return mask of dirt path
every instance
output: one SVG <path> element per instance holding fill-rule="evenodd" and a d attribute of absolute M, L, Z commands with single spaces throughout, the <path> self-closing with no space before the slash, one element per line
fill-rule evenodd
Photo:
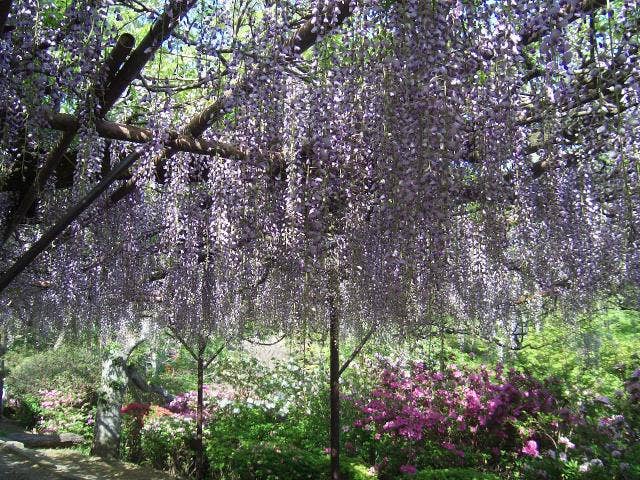
<path fill-rule="evenodd" d="M 8 480 L 32 480 L 36 479 L 49 480 L 56 480 L 64 478 L 51 471 L 47 470 L 35 465 L 25 458 L 19 455 L 10 452 L 3 449 L 0 452 L 0 478 Z"/>
<path fill-rule="evenodd" d="M 3 440 L 1 435 L 21 431 L 18 427 L 5 421 L 0 421 L 0 480 L 95 480 L 111 479 L 134 480 L 176 480 L 172 476 L 155 470 L 121 462 L 106 462 L 96 457 L 88 457 L 75 450 L 69 449 L 34 449 L 24 448 L 21 443 Z"/>

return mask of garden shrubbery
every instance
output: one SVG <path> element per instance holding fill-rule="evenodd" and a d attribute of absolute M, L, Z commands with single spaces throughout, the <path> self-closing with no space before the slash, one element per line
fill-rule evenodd
<path fill-rule="evenodd" d="M 228 466 L 230 479 L 239 480 L 253 480 L 258 478 L 266 480 L 309 480 L 321 477 L 327 470 L 327 465 L 322 456 L 291 446 L 282 446 L 266 442 L 242 446 L 232 454 Z"/>
<path fill-rule="evenodd" d="M 96 395 L 100 372 L 100 365 L 95 360 L 95 351 L 73 345 L 64 345 L 59 348 L 33 353 L 17 361 L 6 380 L 10 395 L 7 405 L 7 413 L 24 426 L 42 432 L 68 432 L 82 435 L 89 441 L 92 436 Z"/>
<path fill-rule="evenodd" d="M 412 476 L 413 480 L 499 480 L 498 476 L 492 473 L 480 472 L 476 470 L 464 468 L 444 468 L 446 469 L 430 470 L 426 470 L 418 472 Z"/>
<path fill-rule="evenodd" d="M 9 390 L 14 397 L 22 397 L 28 395 L 38 396 L 40 391 L 54 389 L 63 392 L 72 392 L 78 398 L 86 400 L 92 400 L 96 393 L 100 376 L 100 362 L 95 360 L 99 357 L 95 350 L 75 345 L 64 345 L 56 349 L 49 349 L 36 352 L 17 362 L 11 370 L 6 382 Z"/>
<path fill-rule="evenodd" d="M 624 480 L 638 478 L 637 449 L 639 372 L 635 372 L 615 398 L 596 396 L 578 405 L 561 395 L 557 379 L 542 381 L 512 369 L 479 367 L 450 366 L 444 371 L 431 370 L 422 362 L 395 362 L 379 357 L 352 368 L 343 384 L 343 468 L 346 479 L 376 478 L 457 479 L 572 479 L 607 478 Z M 209 384 L 205 389 L 205 449 L 210 479 L 275 479 L 320 478 L 326 474 L 328 462 L 326 451 L 327 392 L 322 371 L 310 371 L 305 375 L 291 376 L 291 364 L 276 364 L 271 371 L 250 362 L 240 376 L 253 378 L 254 388 L 242 384 L 238 389 Z M 180 393 L 166 408 L 144 407 L 142 417 L 130 416 L 127 425 L 139 425 L 138 437 L 129 432 L 129 440 L 138 439 L 142 462 L 179 474 L 189 475 L 194 468 L 195 391 Z"/>
<path fill-rule="evenodd" d="M 518 478 L 518 470 L 527 478 L 590 478 L 601 474 L 610 478 L 633 478 L 636 461 L 626 461 L 638 439 L 638 404 L 635 393 L 640 372 L 635 372 L 627 383 L 627 389 L 614 400 L 600 395 L 581 405 L 570 408 L 566 400 L 555 397 L 548 385 L 514 370 L 465 369 L 452 366 L 442 372 L 426 369 L 424 364 L 411 362 L 405 364 L 385 362 L 381 365 L 380 383 L 360 405 L 362 418 L 356 421 L 351 440 L 370 455 L 366 459 L 375 464 L 382 478 L 391 478 L 429 468 L 470 467 L 496 471 L 510 478 Z"/>
<path fill-rule="evenodd" d="M 428 370 L 420 361 L 404 367 L 398 364 L 381 365 L 380 385 L 370 393 L 371 399 L 361 406 L 363 418 L 355 423 L 357 427 L 372 433 L 374 441 L 391 444 L 392 449 L 405 453 L 407 463 L 413 463 L 424 450 L 425 442 L 441 447 L 463 462 L 467 451 L 480 450 L 498 458 L 501 451 L 518 451 L 524 442 L 516 427 L 516 422 L 521 419 L 558 410 L 558 403 L 549 390 L 541 383 L 530 377 L 511 370 L 505 373 L 501 367 L 493 371 L 483 368 L 476 371 L 460 369 L 454 365 L 442 372 Z"/>
<path fill-rule="evenodd" d="M 453 363 L 440 372 L 433 357 L 421 362 L 421 350 L 412 358 L 365 354 L 351 365 L 342 378 L 342 469 L 345 480 L 390 479 L 505 480 L 640 480 L 640 371 L 630 364 L 600 366 L 616 378 L 617 389 L 592 390 L 575 385 L 567 387 L 560 365 L 551 369 L 557 376 L 545 379 L 526 373 L 523 369 L 482 366 L 478 358 L 467 362 L 464 353 L 458 353 Z M 204 388 L 204 445 L 208 480 L 289 479 L 324 478 L 328 471 L 328 387 L 326 366 L 321 357 L 292 358 L 265 365 L 239 353 L 228 353 L 208 373 L 213 381 Z M 34 354 L 16 363 L 9 380 L 11 395 L 9 413 L 41 431 L 70 431 L 91 438 L 98 366 L 89 352 L 71 347 Z M 195 432 L 196 398 L 194 378 L 180 351 L 167 356 L 158 379 L 174 386 L 175 400 L 164 406 L 149 404 L 158 398 L 129 390 L 128 403 L 123 406 L 123 458 L 189 478 L 195 470 Z M 522 361 L 540 374 L 543 355 L 537 350 L 534 361 Z M 571 381 L 586 377 L 592 389 L 599 384 L 571 367 Z M 522 354 L 510 360 L 516 367 Z"/>

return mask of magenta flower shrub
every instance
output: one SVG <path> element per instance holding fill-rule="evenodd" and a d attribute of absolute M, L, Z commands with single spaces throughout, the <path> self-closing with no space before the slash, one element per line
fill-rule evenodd
<path fill-rule="evenodd" d="M 362 417 L 355 422 L 356 427 L 370 434 L 374 442 L 390 442 L 407 457 L 401 472 L 409 472 L 407 466 L 420 455 L 425 446 L 438 447 L 463 463 L 467 452 L 474 451 L 491 455 L 496 459 L 505 451 L 525 456 L 539 456 L 540 443 L 534 430 L 518 428 L 520 422 L 540 414 L 559 413 L 558 402 L 545 384 L 531 377 L 513 370 L 506 371 L 499 365 L 494 371 L 482 366 L 479 370 L 460 369 L 454 364 L 442 372 L 430 370 L 420 362 L 407 365 L 386 364 L 380 376 L 380 384 L 370 392 L 369 398 L 359 405 Z M 393 463 L 387 458 L 382 458 L 381 468 Z M 561 420 L 554 425 L 560 427 Z"/>
<path fill-rule="evenodd" d="M 53 409 L 68 406 L 72 406 L 78 402 L 78 399 L 70 393 L 54 389 L 46 390 L 45 388 L 38 391 L 41 402 L 41 407 L 44 409 Z"/>
<path fill-rule="evenodd" d="M 203 385 L 203 405 L 204 407 L 203 414 L 205 421 L 208 421 L 212 414 L 219 409 L 233 402 L 236 398 L 235 392 L 230 388 L 220 385 Z M 179 394 L 165 407 L 171 412 L 184 418 L 195 419 L 197 414 L 197 391 L 193 390 Z"/>
<path fill-rule="evenodd" d="M 533 457 L 537 457 L 541 455 L 540 454 L 538 450 L 538 445 L 536 441 L 534 440 L 530 440 L 525 443 L 525 444 L 521 450 L 523 454 L 528 455 Z"/>
<path fill-rule="evenodd" d="M 581 400 L 575 411 L 564 408 L 555 413 L 539 415 L 517 423 L 520 433 L 535 436 L 535 440 L 528 440 L 522 448 L 522 455 L 518 460 L 517 468 L 522 474 L 524 480 L 542 480 L 554 478 L 589 480 L 626 480 L 640 478 L 640 420 L 637 392 L 638 373 L 636 369 L 625 382 L 625 390 L 620 390 L 611 398 L 596 394 Z"/>
<path fill-rule="evenodd" d="M 190 391 L 179 394 L 165 407 L 169 410 L 176 414 L 192 419 L 196 419 L 197 401 L 197 392 L 195 391 Z M 209 388 L 205 385 L 203 388 L 204 401 L 208 407 L 208 398 Z M 204 415 L 208 417 L 208 412 Z"/>
<path fill-rule="evenodd" d="M 376 436 L 385 435 L 394 436 L 417 442 L 427 438 L 439 441 L 444 448 L 462 453 L 460 449 L 481 444 L 485 447 L 502 446 L 514 444 L 519 440 L 513 423 L 522 417 L 555 410 L 557 405 L 556 399 L 542 383 L 532 378 L 514 371 L 504 372 L 500 367 L 493 371 L 483 368 L 477 371 L 463 371 L 453 365 L 443 372 L 429 371 L 422 363 L 414 363 L 407 370 L 397 366 L 387 366 L 382 373 L 380 386 L 371 392 L 371 399 L 361 407 L 364 417 L 356 422 L 356 426 L 373 430 Z"/>
<path fill-rule="evenodd" d="M 55 389 L 42 389 L 38 391 L 39 413 L 38 419 L 35 428 L 41 433 L 60 433 L 67 432 L 76 433 L 83 436 L 88 440 L 92 438 L 92 434 L 94 419 L 94 406 L 76 394 Z"/>

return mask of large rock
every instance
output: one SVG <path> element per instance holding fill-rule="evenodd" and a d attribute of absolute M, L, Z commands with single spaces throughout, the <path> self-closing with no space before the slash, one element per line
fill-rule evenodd
<path fill-rule="evenodd" d="M 7 439 L 21 443 L 28 448 L 60 448 L 69 447 L 80 444 L 84 442 L 84 438 L 79 435 L 71 433 L 49 434 L 10 433 L 6 437 Z"/>

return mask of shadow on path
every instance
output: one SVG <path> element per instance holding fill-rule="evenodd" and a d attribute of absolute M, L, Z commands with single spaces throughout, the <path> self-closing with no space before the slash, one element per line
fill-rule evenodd
<path fill-rule="evenodd" d="M 89 457 L 76 450 L 66 449 L 37 449 L 25 448 L 20 442 L 8 441 L 7 436 L 12 433 L 25 433 L 18 426 L 0 418 L 0 479 L 23 480 L 58 480 L 62 479 L 75 480 L 99 480 L 106 479 L 141 480 L 176 480 L 172 476 L 155 470 L 117 461 L 108 462 L 96 457 Z"/>

